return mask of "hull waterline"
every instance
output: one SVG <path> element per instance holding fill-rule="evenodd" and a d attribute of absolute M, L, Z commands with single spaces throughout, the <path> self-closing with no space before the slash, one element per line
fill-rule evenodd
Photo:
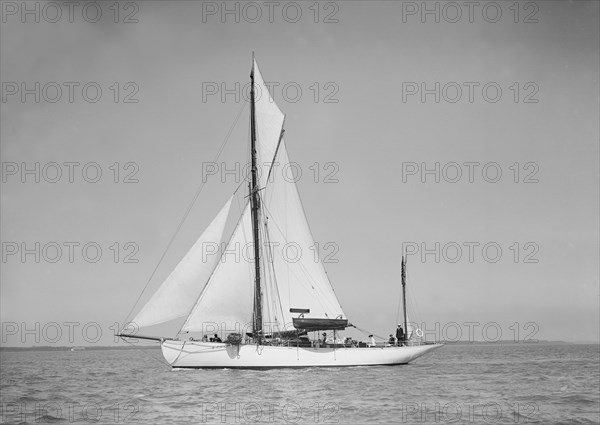
<path fill-rule="evenodd" d="M 189 341 L 165 341 L 161 343 L 162 354 L 168 363 L 174 368 L 254 368 L 259 369 L 272 368 L 365 366 L 405 364 L 429 352 L 441 347 L 442 344 L 421 345 L 417 346 L 356 348 L 352 347 L 321 348 L 303 347 L 240 345 L 231 345 L 223 343 L 216 343 Z"/>

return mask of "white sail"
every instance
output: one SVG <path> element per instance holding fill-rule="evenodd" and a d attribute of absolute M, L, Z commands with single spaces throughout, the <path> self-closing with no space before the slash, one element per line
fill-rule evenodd
<path fill-rule="evenodd" d="M 260 187 L 265 187 L 269 176 L 269 172 L 281 135 L 285 115 L 280 110 L 271 95 L 255 60 L 254 62 L 255 100 L 256 122 L 257 154 L 257 163 L 259 174 Z M 275 167 L 280 168 L 281 164 Z"/>
<path fill-rule="evenodd" d="M 138 313 L 132 321 L 139 327 L 150 326 L 178 318 L 183 317 L 188 314 L 204 285 L 210 276 L 220 256 L 215 253 L 208 255 L 208 246 L 211 250 L 221 245 L 224 230 L 233 197 L 231 197 L 218 214 L 151 298 Z"/>
<path fill-rule="evenodd" d="M 270 247 L 270 254 L 264 258 L 268 260 L 265 269 L 266 306 L 270 312 L 270 320 L 275 321 L 274 316 L 278 318 L 277 322 L 288 324 L 299 315 L 290 313 L 290 308 L 310 309 L 310 313 L 304 316 L 308 317 L 333 319 L 341 315 L 345 316 L 326 274 L 310 230 L 293 176 L 278 171 L 272 174 L 273 181 L 268 184 L 264 192 L 262 213 L 266 226 L 264 245 Z M 282 140 L 275 161 L 284 166 L 289 163 L 285 142 Z M 270 285 L 268 281 L 277 280 Z M 277 290 L 268 291 L 272 287 Z"/>
<path fill-rule="evenodd" d="M 183 326 L 181 331 L 211 333 L 223 331 L 234 332 L 240 332 L 249 326 L 251 330 L 254 285 L 252 232 L 250 206 L 247 204 L 230 240 L 219 261 L 214 271 Z"/>

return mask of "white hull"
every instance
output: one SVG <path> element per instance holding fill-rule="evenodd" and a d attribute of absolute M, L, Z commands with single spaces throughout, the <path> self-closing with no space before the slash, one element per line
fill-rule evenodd
<path fill-rule="evenodd" d="M 357 348 L 353 347 L 320 348 L 275 346 L 239 345 L 230 345 L 223 343 L 166 340 L 162 342 L 161 347 L 163 355 L 169 364 L 175 368 L 273 368 L 296 367 L 331 367 L 354 366 L 389 365 L 405 364 L 443 345 L 440 344 L 422 345 L 418 346 Z"/>

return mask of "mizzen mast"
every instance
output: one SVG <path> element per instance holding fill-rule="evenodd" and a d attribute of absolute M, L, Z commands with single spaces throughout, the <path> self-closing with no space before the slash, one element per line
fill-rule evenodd
<path fill-rule="evenodd" d="M 402 256 L 401 269 L 402 294 L 403 304 L 403 317 L 405 341 L 408 339 L 407 316 L 406 301 L 406 262 L 404 256 Z"/>
<path fill-rule="evenodd" d="M 250 194 L 252 227 L 254 250 L 255 274 L 254 301 L 253 316 L 253 335 L 260 344 L 262 341 L 262 329 L 263 325 L 262 318 L 262 305 L 260 261 L 259 215 L 260 205 L 259 191 L 257 174 L 256 145 L 256 128 L 255 105 L 254 65 L 254 51 L 252 57 L 252 70 L 250 75 L 251 81 L 251 107 L 250 111 L 251 125 L 251 173 Z"/>

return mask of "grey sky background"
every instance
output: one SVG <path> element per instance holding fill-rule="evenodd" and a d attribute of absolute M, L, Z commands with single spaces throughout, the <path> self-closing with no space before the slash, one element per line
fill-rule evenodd
<path fill-rule="evenodd" d="M 400 260 L 403 242 L 462 246 L 462 257 L 456 263 L 413 254 L 407 259 L 412 318 L 432 329 L 456 321 L 467 338 L 465 322 L 477 322 L 474 339 L 482 339 L 483 324 L 498 322 L 504 339 L 513 339 L 516 321 L 520 341 L 537 326 L 534 338 L 571 341 L 598 341 L 600 296 L 598 264 L 598 150 L 599 2 L 537 2 L 536 23 L 521 22 L 534 6 L 519 3 L 519 23 L 515 23 L 511 2 L 499 2 L 503 15 L 495 24 L 486 21 L 477 7 L 472 24 L 465 15 L 456 23 L 403 15 L 403 2 L 355 2 L 319 3 L 319 23 L 315 23 L 313 2 L 299 3 L 303 17 L 296 23 L 287 22 L 278 7 L 270 24 L 264 4 L 262 18 L 256 23 L 204 14 L 202 2 L 138 2 L 137 23 L 114 23 L 110 3 L 102 3 L 103 17 L 96 23 L 87 23 L 76 9 L 73 22 L 21 22 L 21 15 L 3 15 L 1 38 L 1 81 L 20 84 L 80 82 L 72 104 L 64 96 L 56 103 L 8 94 L 1 105 L 2 161 L 28 165 L 67 162 L 98 163 L 104 173 L 98 183 L 86 183 L 77 167 L 71 184 L 65 175 L 56 184 L 8 174 L 2 184 L 2 243 L 79 242 L 72 264 L 64 247 L 61 261 L 35 263 L 33 256 L 7 255 L 2 261 L 1 321 L 28 325 L 71 322 L 101 324 L 103 343 L 112 343 L 111 323 L 122 323 L 158 261 L 202 179 L 202 163 L 212 161 L 242 105 L 233 95 L 203 97 L 203 82 L 231 88 L 248 83 L 253 50 L 266 80 L 280 84 L 273 95 L 286 116 L 286 141 L 291 159 L 299 163 L 303 173 L 298 185 L 316 242 L 338 244 L 337 262 L 324 265 L 349 320 L 385 336 L 394 329 L 400 289 Z M 237 186 L 234 176 L 211 176 L 181 232 L 149 286 L 151 291 L 163 280 Z M 459 182 L 435 181 L 431 174 L 423 184 L 419 174 L 402 177 L 403 163 L 436 164 L 479 162 L 471 184 L 465 166 Z M 245 108 L 220 159 L 232 169 L 234 162 L 246 163 L 249 109 Z M 402 99 L 406 82 L 429 87 L 455 82 L 463 88 L 462 98 L 455 103 L 417 95 Z M 109 246 L 133 242 L 139 246 L 135 263 L 115 262 Z M 81 257 L 81 244 L 97 242 L 103 249 L 100 261 L 91 264 Z M 94 81 L 103 89 L 100 101 L 90 104 L 81 96 L 81 86 Z M 481 167 L 490 161 L 500 165 L 503 177 L 495 184 L 484 181 Z M 502 257 L 495 263 L 484 260 L 481 247 L 492 241 L 502 248 Z M 484 100 L 480 88 L 491 81 L 503 89 L 499 102 Z M 281 87 L 293 81 L 303 89 L 297 102 L 284 98 Z M 127 162 L 138 164 L 137 183 L 123 183 Z M 123 103 L 128 81 L 137 84 L 136 103 Z M 328 161 L 337 164 L 336 182 L 326 183 Z M 473 102 L 469 102 L 465 82 L 479 83 Z M 522 182 L 533 168 L 522 168 L 531 161 L 538 183 Z M 478 243 L 471 263 L 465 241 Z M 120 83 L 119 103 L 114 102 L 111 84 Z M 110 166 L 116 162 L 122 168 L 117 184 Z M 537 103 L 522 102 L 535 86 Z M 21 345 L 19 334 L 7 337 L 7 345 Z M 509 166 L 520 164 L 518 182 Z M 515 81 L 520 89 L 518 103 L 513 99 Z M 329 12 L 338 22 L 321 22 Z M 313 163 L 321 169 L 315 183 Z M 513 247 L 519 243 L 517 263 Z"/>

